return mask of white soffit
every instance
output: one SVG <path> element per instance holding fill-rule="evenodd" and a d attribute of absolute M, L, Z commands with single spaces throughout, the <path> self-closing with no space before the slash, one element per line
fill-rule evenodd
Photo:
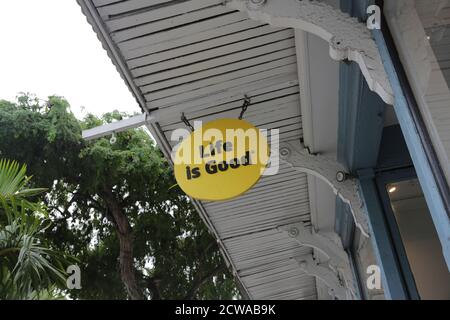
<path fill-rule="evenodd" d="M 155 138 L 167 149 L 175 143 L 169 141 L 173 129 L 185 127 L 180 119 L 182 111 L 191 122 L 195 120 L 207 121 L 219 118 L 238 117 L 245 94 L 251 97 L 251 104 L 243 117 L 257 126 L 267 129 L 279 128 L 281 141 L 300 140 L 303 135 L 302 128 L 294 30 L 275 28 L 248 19 L 246 13 L 231 10 L 222 5 L 223 0 L 201 0 L 179 1 L 155 0 L 78 0 L 110 56 L 143 108 L 150 112 L 156 108 L 160 117 L 157 125 L 153 127 Z M 287 235 L 276 230 L 277 226 L 303 220 L 310 227 L 310 214 L 307 179 L 305 174 L 298 173 L 283 163 L 276 176 L 263 177 L 258 184 L 247 193 L 235 200 L 217 203 L 201 203 L 205 213 L 237 275 L 250 297 L 254 299 L 317 299 L 315 279 L 303 273 L 293 258 L 312 252 L 309 248 L 302 247 Z M 87 13 L 86 4 L 91 7 Z"/>
<path fill-rule="evenodd" d="M 304 127 L 304 143 L 313 152 L 317 152 L 332 157 L 336 157 L 337 147 L 339 96 L 339 63 L 330 58 L 327 51 L 328 45 L 325 41 L 313 35 L 300 31 L 296 31 L 297 50 L 303 129 Z M 308 180 L 310 184 L 309 192 L 313 225 L 319 230 L 326 231 L 334 230 L 335 196 L 327 184 L 309 175 Z"/>
<path fill-rule="evenodd" d="M 304 132 L 304 143 L 313 152 L 317 152 L 336 158 L 337 148 L 338 118 L 339 102 L 339 63 L 330 58 L 328 52 L 328 43 L 317 37 L 296 29 L 295 36 L 297 47 L 297 52 L 303 128 Z M 322 234 L 339 243 L 339 239 L 334 231 L 336 197 L 328 184 L 311 175 L 307 176 L 311 214 L 311 221 L 314 228 Z M 317 281 L 318 299 L 330 299 L 328 292 L 321 281 Z M 320 253 L 316 252 L 317 257 L 322 258 Z"/>

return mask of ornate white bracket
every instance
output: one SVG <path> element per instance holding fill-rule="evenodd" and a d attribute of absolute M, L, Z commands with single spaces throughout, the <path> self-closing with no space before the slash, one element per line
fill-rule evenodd
<path fill-rule="evenodd" d="M 293 169 L 313 175 L 324 181 L 332 188 L 333 192 L 341 198 L 345 203 L 349 204 L 355 224 L 361 231 L 364 236 L 369 237 L 369 231 L 367 217 L 363 201 L 360 196 L 359 189 L 357 182 L 354 178 L 347 177 L 345 173 L 345 168 L 335 160 L 321 155 L 312 155 L 300 143 L 286 142 L 280 144 L 280 155 L 281 159 L 290 164 Z"/>
<path fill-rule="evenodd" d="M 267 23 L 277 27 L 289 27 L 303 30 L 318 36 L 328 42 L 330 46 L 330 56 L 336 60 L 346 60 L 355 61 L 359 66 L 371 90 L 375 92 L 388 104 L 393 104 L 393 93 L 378 50 L 375 42 L 372 37 L 371 32 L 366 25 L 351 17 L 347 14 L 323 2 L 304 0 L 226 0 L 226 4 L 231 8 L 247 12 L 250 19 Z"/>
<path fill-rule="evenodd" d="M 304 226 L 303 222 L 299 222 L 284 226 L 277 227 L 279 231 L 283 231 L 288 233 L 290 237 L 294 238 L 300 245 L 313 248 L 319 251 L 328 258 L 327 264 L 321 267 L 328 266 L 328 272 L 333 273 L 335 278 L 339 280 L 340 287 L 341 286 L 345 285 L 344 289 L 349 290 L 346 294 L 347 299 L 351 299 L 356 296 L 356 285 L 354 282 L 349 259 L 347 253 L 332 240 L 313 230 L 309 230 Z"/>
<path fill-rule="evenodd" d="M 324 264 L 320 264 L 310 255 L 303 256 L 294 258 L 299 264 L 301 270 L 307 274 L 315 277 L 321 280 L 325 283 L 329 290 L 329 294 L 334 297 L 340 300 L 346 300 L 349 298 L 346 289 L 335 273 Z"/>

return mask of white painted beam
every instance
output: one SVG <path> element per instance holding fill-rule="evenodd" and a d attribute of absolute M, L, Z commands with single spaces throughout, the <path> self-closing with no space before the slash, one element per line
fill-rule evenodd
<path fill-rule="evenodd" d="M 83 131 L 82 134 L 83 139 L 87 140 L 91 140 L 103 137 L 111 134 L 120 132 L 139 127 L 154 121 L 154 117 L 149 117 L 145 114 L 141 114 L 126 119 L 107 124 Z"/>

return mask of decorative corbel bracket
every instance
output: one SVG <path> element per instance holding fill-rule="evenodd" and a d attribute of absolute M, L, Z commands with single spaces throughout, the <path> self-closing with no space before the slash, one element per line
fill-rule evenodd
<path fill-rule="evenodd" d="M 280 156 L 282 160 L 290 164 L 295 170 L 313 175 L 326 182 L 332 189 L 334 193 L 342 199 L 345 203 L 349 204 L 355 224 L 361 231 L 364 236 L 369 237 L 369 230 L 366 211 L 363 201 L 360 196 L 359 188 L 356 179 L 349 177 L 345 172 L 345 168 L 335 160 L 322 155 L 312 155 L 299 143 L 285 142 L 280 144 Z"/>
<path fill-rule="evenodd" d="M 324 264 L 320 264 L 310 255 L 306 255 L 299 257 L 295 257 L 295 259 L 299 264 L 300 269 L 308 275 L 313 276 L 321 280 L 325 283 L 329 290 L 328 292 L 331 296 L 340 300 L 348 300 L 348 293 L 346 289 L 335 273 Z"/>
<path fill-rule="evenodd" d="M 331 265 L 341 269 L 345 268 L 349 263 L 348 257 L 344 250 L 339 247 L 338 245 L 328 238 L 325 237 L 321 234 L 313 230 L 309 230 L 304 226 L 303 222 L 299 222 L 284 226 L 277 227 L 279 231 L 283 231 L 288 233 L 290 237 L 294 238 L 296 240 L 303 246 L 307 246 L 318 250 L 327 256 L 330 260 Z"/>
<path fill-rule="evenodd" d="M 303 222 L 295 223 L 278 227 L 278 231 L 287 232 L 289 236 L 295 239 L 300 245 L 310 247 L 319 251 L 328 258 L 327 262 L 330 271 L 334 271 L 336 279 L 343 279 L 346 288 L 349 292 L 346 294 L 347 298 L 355 297 L 356 287 L 353 277 L 348 256 L 346 252 L 334 242 L 313 229 L 311 231 L 304 226 Z"/>
<path fill-rule="evenodd" d="M 371 90 L 375 92 L 388 104 L 393 104 L 393 92 L 382 62 L 378 49 L 370 31 L 365 24 L 350 16 L 342 11 L 322 2 L 306 0 L 225 0 L 226 5 L 231 8 L 247 12 L 250 19 L 270 24 L 276 27 L 293 28 L 304 30 L 318 36 L 328 42 L 330 46 L 330 56 L 336 60 L 346 60 L 355 61 L 359 66 Z"/>

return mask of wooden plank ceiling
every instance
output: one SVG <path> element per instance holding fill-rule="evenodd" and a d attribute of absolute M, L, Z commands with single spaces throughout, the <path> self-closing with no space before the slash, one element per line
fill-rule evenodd
<path fill-rule="evenodd" d="M 173 130 L 185 126 L 180 119 L 182 111 L 190 121 L 199 120 L 206 121 L 239 115 L 244 95 L 251 97 L 251 104 L 243 118 L 259 127 L 267 129 L 279 128 L 281 141 L 299 140 L 302 135 L 295 43 L 293 30 L 275 28 L 249 20 L 246 14 L 228 9 L 223 4 L 223 0 L 200 0 L 180 1 L 158 0 L 78 0 L 93 3 L 107 34 L 121 56 L 122 62 L 132 79 L 131 87 L 137 88 L 146 109 L 164 111 L 158 121 L 160 130 L 171 144 L 170 135 Z M 278 175 L 263 178 L 252 190 L 235 200 L 217 203 L 201 203 L 225 246 L 250 297 L 256 299 L 316 299 L 315 279 L 302 273 L 292 257 L 312 253 L 310 249 L 300 247 L 296 242 L 276 230 L 276 226 L 298 221 L 310 222 L 310 212 L 306 176 L 296 172 L 283 163 Z M 95 26 L 92 18 L 87 14 L 89 20 Z"/>
<path fill-rule="evenodd" d="M 450 0 L 415 0 L 416 9 L 420 18 L 426 33 L 429 38 L 429 52 L 427 58 L 431 68 L 426 90 L 425 96 L 428 107 L 432 114 L 435 128 L 439 136 L 440 141 L 445 151 L 446 155 L 444 159 L 450 159 L 450 117 L 448 116 L 450 103 Z"/>

